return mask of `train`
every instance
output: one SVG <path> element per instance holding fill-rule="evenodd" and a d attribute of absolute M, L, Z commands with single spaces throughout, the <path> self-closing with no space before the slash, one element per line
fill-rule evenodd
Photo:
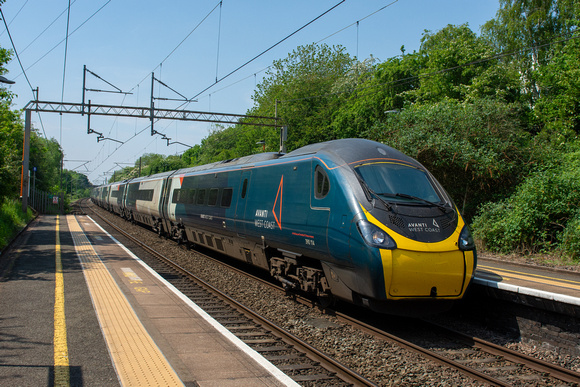
<path fill-rule="evenodd" d="M 206 247 L 265 270 L 286 288 L 308 293 L 324 305 L 340 300 L 382 313 L 406 316 L 417 316 L 444 311 L 463 298 L 473 278 L 477 263 L 477 252 L 467 224 L 449 195 L 431 173 L 418 161 L 387 145 L 364 139 L 342 139 L 307 145 L 288 153 L 266 152 L 204 165 L 130 179 L 96 187 L 90 194 L 94 203 L 130 221 L 142 224 L 162 235 L 181 243 Z"/>

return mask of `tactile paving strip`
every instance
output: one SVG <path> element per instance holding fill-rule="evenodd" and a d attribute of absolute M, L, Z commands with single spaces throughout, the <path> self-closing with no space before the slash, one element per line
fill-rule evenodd
<path fill-rule="evenodd" d="M 73 215 L 68 215 L 67 220 L 77 253 L 82 263 L 84 273 L 95 309 L 111 356 L 120 381 L 123 386 L 183 386 L 182 382 L 143 326 L 124 295 L 95 251 Z"/>

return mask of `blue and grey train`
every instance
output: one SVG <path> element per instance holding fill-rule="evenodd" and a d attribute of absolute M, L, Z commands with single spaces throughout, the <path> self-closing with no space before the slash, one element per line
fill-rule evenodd
<path fill-rule="evenodd" d="M 385 313 L 404 315 L 418 315 L 446 309 L 463 297 L 474 275 L 477 259 L 474 243 L 467 226 L 454 203 L 439 183 L 419 162 L 386 145 L 364 139 L 342 139 L 309 145 L 286 154 L 265 153 L 113 183 L 95 188 L 92 193 L 92 201 L 130 220 L 147 225 L 156 231 L 180 242 L 204 246 L 266 270 L 285 286 L 313 294 L 323 301 L 339 299 Z"/>

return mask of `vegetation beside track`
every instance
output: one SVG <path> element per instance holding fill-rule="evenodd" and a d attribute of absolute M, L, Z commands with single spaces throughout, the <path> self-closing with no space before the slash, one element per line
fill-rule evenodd
<path fill-rule="evenodd" d="M 22 211 L 20 202 L 16 200 L 1 199 L 0 208 L 0 251 L 4 249 L 10 242 L 26 225 L 34 216 L 30 208 L 25 215 Z"/>

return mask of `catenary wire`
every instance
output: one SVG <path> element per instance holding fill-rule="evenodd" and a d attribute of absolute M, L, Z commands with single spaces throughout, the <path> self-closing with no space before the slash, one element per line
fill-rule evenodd
<path fill-rule="evenodd" d="M 23 66 L 14 43 L 7 24 L 3 13 L 1 7 L 0 8 L 0 15 L 5 25 L 6 31 L 8 35 L 14 51 L 16 57 L 29 86 L 34 98 L 34 90 Z M 45 138 L 48 139 L 42 120 L 39 113 L 39 120 L 40 118 L 41 125 L 43 132 Z"/>
<path fill-rule="evenodd" d="M 24 3 L 16 13 L 12 19 L 8 24 L 9 27 L 12 23 L 20 13 L 24 7 L 25 7 L 29 0 L 26 0 Z M 4 34 L 4 30 L 1 34 L 0 32 L 0 37 Z"/>
<path fill-rule="evenodd" d="M 323 13 L 304 25 L 276 43 L 243 64 L 226 75 L 217 80 L 212 84 L 191 98 L 194 99 L 217 84 L 230 76 L 254 61 L 291 37 L 310 25 L 330 12 L 345 2 L 347 0 L 343 0 L 338 3 Z"/>
<path fill-rule="evenodd" d="M 71 36 L 81 28 L 98 13 L 113 0 L 109 0 L 98 9 L 82 23 L 67 36 Z M 27 70 L 31 69 L 33 67 L 53 51 L 65 41 L 65 39 L 63 39 L 59 42 L 43 55 L 28 67 L 25 69 Z M 22 73 L 18 75 L 14 78 L 18 78 Z"/>
<path fill-rule="evenodd" d="M 58 21 L 58 19 L 66 13 L 69 8 L 67 6 L 47 27 L 30 42 L 21 52 L 22 53 L 23 53 L 37 40 L 53 25 Z M 75 4 L 77 0 L 73 0 L 71 3 L 71 6 Z"/>

